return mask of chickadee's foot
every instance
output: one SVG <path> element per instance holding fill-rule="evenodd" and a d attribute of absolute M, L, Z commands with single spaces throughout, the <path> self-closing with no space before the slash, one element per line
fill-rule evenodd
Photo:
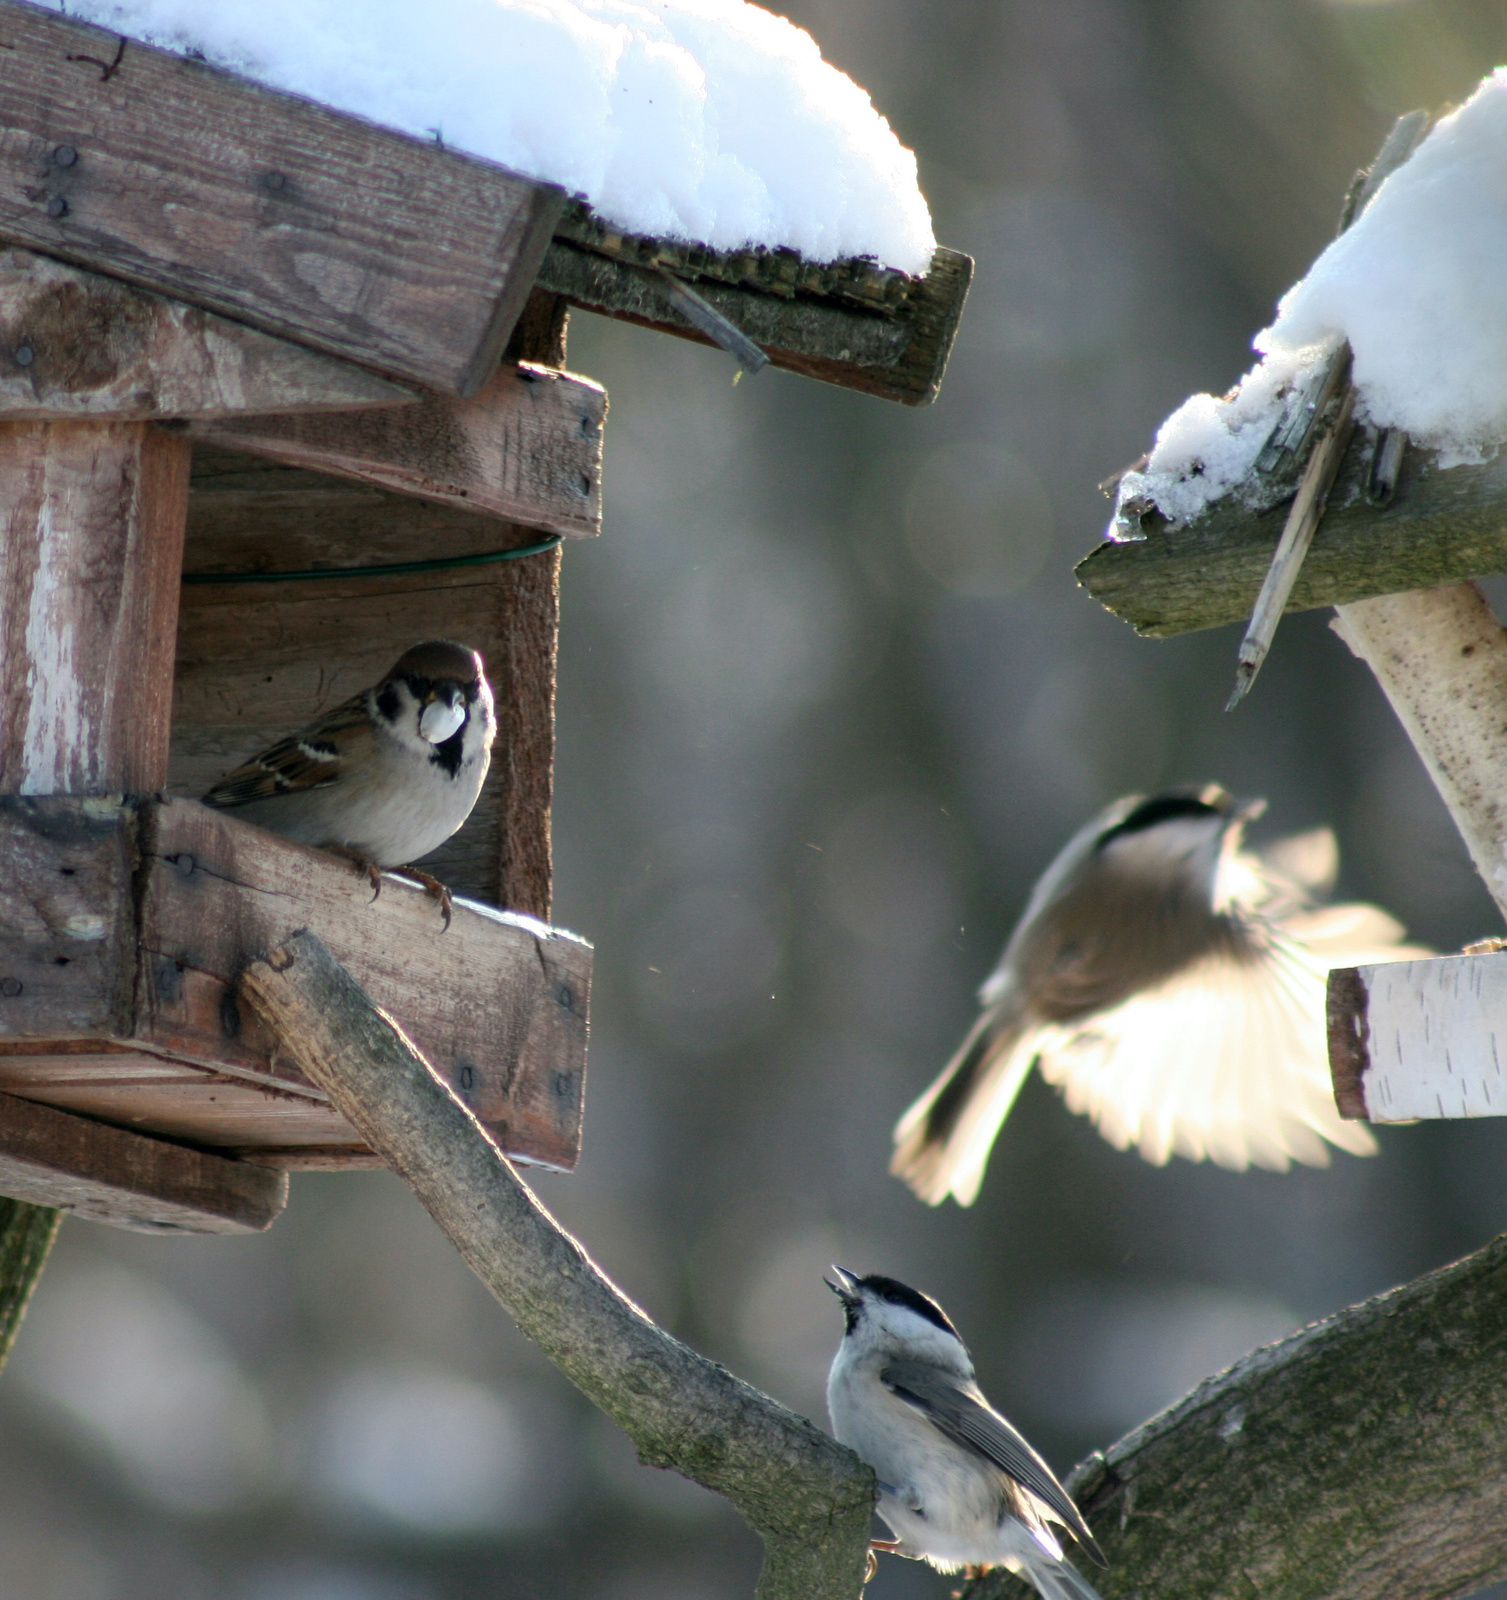
<path fill-rule="evenodd" d="M 382 869 L 373 861 L 359 852 L 341 845 L 331 845 L 326 847 L 329 853 L 340 856 L 352 863 L 359 875 L 364 876 L 372 887 L 372 904 L 380 897 Z"/>
<path fill-rule="evenodd" d="M 433 899 L 437 900 L 443 919 L 443 931 L 448 931 L 452 919 L 453 907 L 452 895 L 448 887 L 429 874 L 412 866 L 406 866 L 395 869 L 400 874 L 420 884 Z"/>

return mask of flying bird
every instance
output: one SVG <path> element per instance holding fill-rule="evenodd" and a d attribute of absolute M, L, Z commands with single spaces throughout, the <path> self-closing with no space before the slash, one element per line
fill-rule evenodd
<path fill-rule="evenodd" d="M 427 641 L 405 652 L 383 679 L 222 777 L 202 799 L 294 841 L 350 855 L 378 883 L 378 869 L 402 867 L 436 894 L 449 921 L 449 893 L 436 880 L 408 865 L 436 848 L 460 828 L 473 809 L 486 775 L 497 726 L 492 692 L 478 652 L 448 641 Z"/>
<path fill-rule="evenodd" d="M 1244 824 L 1265 809 L 1262 801 L 1239 803 L 1217 785 L 1121 798 L 1075 834 L 1039 880 L 997 967 L 979 991 L 983 1012 L 939 1077 L 899 1120 L 891 1169 L 932 1205 L 951 1195 L 967 1206 L 978 1194 L 992 1145 L 1033 1063 L 1063 1093 L 1070 1110 L 1089 1115 L 1107 1141 L 1159 1165 L 1175 1154 L 1232 1168 L 1328 1165 L 1330 1143 L 1359 1156 L 1375 1153 L 1375 1140 L 1363 1124 L 1341 1121 L 1332 1097 L 1325 1033 L 1325 979 L 1329 968 L 1406 959 L 1426 952 L 1401 945 L 1404 929 L 1372 905 L 1314 905 L 1338 872 L 1337 848 L 1328 829 L 1281 842 L 1261 857 L 1241 848 Z"/>
<path fill-rule="evenodd" d="M 1079 1511 L 1048 1466 L 1015 1428 L 991 1406 L 976 1382 L 970 1355 L 945 1313 L 932 1299 L 886 1276 L 863 1277 L 834 1266 L 838 1282 L 826 1281 L 842 1302 L 847 1326 L 829 1374 L 828 1401 L 834 1436 L 872 1466 L 879 1484 L 878 1512 L 897 1537 L 872 1547 L 927 1562 L 944 1572 L 1001 1565 L 1024 1578 L 1047 1600 L 1100 1600 L 1094 1588 L 1066 1561 L 1052 1524 L 1065 1528 L 1094 1563 L 1108 1565 Z"/>

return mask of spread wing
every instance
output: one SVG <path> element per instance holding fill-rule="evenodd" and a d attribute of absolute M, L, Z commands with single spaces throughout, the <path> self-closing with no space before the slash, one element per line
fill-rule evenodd
<path fill-rule="evenodd" d="M 991 1408 L 978 1388 L 932 1366 L 897 1359 L 881 1370 L 880 1379 L 892 1392 L 924 1414 L 933 1425 L 958 1444 L 990 1460 L 1027 1491 L 1058 1521 L 1067 1527 L 1089 1556 L 1102 1567 L 1108 1565 L 1082 1516 L 1047 1464 L 1009 1422 Z"/>
<path fill-rule="evenodd" d="M 364 695 L 359 695 L 337 706 L 299 732 L 279 741 L 218 780 L 203 797 L 204 804 L 220 808 L 231 808 L 290 793 L 325 787 L 335 782 L 346 766 L 357 743 L 371 738 L 371 726 Z"/>

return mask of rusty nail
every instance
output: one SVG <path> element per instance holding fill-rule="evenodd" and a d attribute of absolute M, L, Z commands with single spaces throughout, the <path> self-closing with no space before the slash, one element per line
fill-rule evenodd
<path fill-rule="evenodd" d="M 266 173 L 263 180 L 265 187 L 272 190 L 281 190 L 286 186 L 287 178 L 282 172 L 274 170 Z"/>
<path fill-rule="evenodd" d="M 59 195 L 50 200 L 46 208 L 46 214 L 51 218 L 57 219 L 66 216 L 70 209 L 67 200 Z"/>
<path fill-rule="evenodd" d="M 13 977 L 7 977 L 0 981 L 0 994 L 8 998 L 19 996 L 23 991 L 23 985 L 20 980 Z"/>
<path fill-rule="evenodd" d="M 23 344 L 16 348 L 13 359 L 18 366 L 27 367 L 31 365 L 35 358 L 35 353 L 31 345 Z"/>
<path fill-rule="evenodd" d="M 70 168 L 78 162 L 78 151 L 73 147 L 65 143 L 57 145 L 51 154 L 54 164 L 61 168 Z"/>

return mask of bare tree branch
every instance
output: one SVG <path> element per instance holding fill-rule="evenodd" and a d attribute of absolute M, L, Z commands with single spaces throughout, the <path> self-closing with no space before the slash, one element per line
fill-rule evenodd
<path fill-rule="evenodd" d="M 63 1215 L 61 1210 L 0 1197 L 0 1366 L 4 1365 L 16 1338 L 26 1307 L 46 1260 Z"/>
<path fill-rule="evenodd" d="M 1112 1563 L 1100 1586 L 1105 1596 L 1173 1600 L 1279 1595 L 1284 1600 L 1455 1600 L 1507 1575 L 1507 1243 L 1507 1234 L 1465 1259 L 1338 1314 L 1251 1354 L 1077 1469 L 1067 1482 Z M 965 1600 L 995 1600 L 1019 1593 L 1010 1577 L 994 1572 L 966 1587 Z"/>
<path fill-rule="evenodd" d="M 241 992 L 278 1035 L 281 1048 L 409 1183 L 444 1232 L 521 1328 L 584 1393 L 626 1429 L 646 1464 L 672 1468 L 729 1498 L 761 1535 L 766 1549 L 758 1600 L 855 1600 L 861 1590 L 875 1490 L 871 1471 L 823 1431 L 666 1334 L 600 1273 L 579 1244 L 556 1225 L 473 1116 L 314 934 L 304 931 L 246 970 Z"/>

